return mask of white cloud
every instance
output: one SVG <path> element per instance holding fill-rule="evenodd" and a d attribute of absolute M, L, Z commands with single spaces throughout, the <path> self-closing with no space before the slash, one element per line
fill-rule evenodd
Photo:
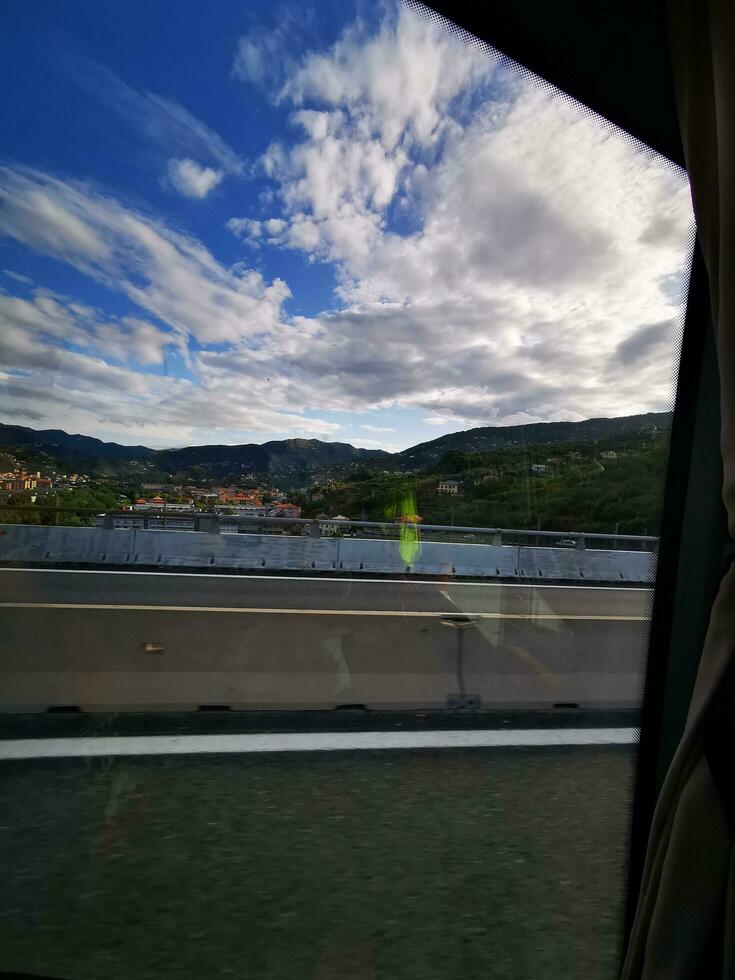
<path fill-rule="evenodd" d="M 282 81 L 287 59 L 286 50 L 286 33 L 282 27 L 269 30 L 257 29 L 239 38 L 232 69 L 232 75 L 242 81 L 264 87 L 277 85 Z"/>
<path fill-rule="evenodd" d="M 293 48 L 298 45 L 300 53 L 309 46 L 309 39 L 313 36 L 314 12 L 309 5 L 303 4 L 274 6 L 274 16 L 270 24 L 259 24 L 242 35 L 238 40 L 232 67 L 232 76 L 244 82 L 259 87 L 270 98 L 275 97 L 286 77 L 295 70 L 297 62 Z"/>
<path fill-rule="evenodd" d="M 200 242 L 166 226 L 162 222 L 133 210 L 83 184 L 62 181 L 47 174 L 25 169 L 0 168 L 0 232 L 42 253 L 50 255 L 124 293 L 129 299 L 185 337 L 191 336 L 204 344 L 235 342 L 275 330 L 280 320 L 282 303 L 290 294 L 288 286 L 279 278 L 267 284 L 260 273 L 250 270 L 227 270 L 221 266 Z"/>
<path fill-rule="evenodd" d="M 133 318 L 111 319 L 49 294 L 12 302 L 5 339 L 13 372 L 5 395 L 19 411 L 31 399 L 23 371 L 39 372 L 42 394 L 33 411 L 68 389 L 71 415 L 178 441 L 203 441 L 220 426 L 274 435 L 335 432 L 337 424 L 312 417 L 314 413 L 419 408 L 427 426 L 448 427 L 570 419 L 664 409 L 670 405 L 678 304 L 671 282 L 683 276 L 691 208 L 684 176 L 570 103 L 524 79 L 509 77 L 496 63 L 403 8 L 372 37 L 355 27 L 327 54 L 308 56 L 280 89 L 299 141 L 270 147 L 260 163 L 275 192 L 263 198 L 269 219 L 231 218 L 226 227 L 239 238 L 303 251 L 310 260 L 333 262 L 341 308 L 309 318 L 284 314 L 288 287 L 238 263 L 226 270 L 200 242 L 89 187 L 26 170 L 0 169 L 0 233 L 65 262 L 127 296 L 142 312 Z M 186 355 L 193 380 L 161 377 L 149 370 L 164 363 L 169 343 Z M 105 346 L 115 363 L 110 383 L 103 382 L 95 344 Z M 249 80 L 268 85 L 251 65 Z M 376 433 L 388 427 L 364 425 L 361 430 Z M 80 350 L 61 350 L 62 337 Z"/>
<path fill-rule="evenodd" d="M 33 285 L 33 280 L 25 275 L 18 273 L 12 270 L 4 269 L 3 272 L 6 276 L 22 284 L 27 285 Z"/>
<path fill-rule="evenodd" d="M 138 318 L 126 316 L 112 321 L 101 312 L 46 290 L 36 289 L 32 300 L 0 294 L 0 322 L 8 355 L 16 366 L 22 367 L 24 363 L 15 356 L 18 352 L 31 350 L 47 364 L 50 357 L 56 359 L 59 355 L 54 352 L 60 343 L 82 348 L 85 356 L 93 354 L 98 358 L 132 363 L 144 366 L 163 363 L 166 348 L 170 346 L 182 349 L 182 338 Z"/>
<path fill-rule="evenodd" d="M 199 166 L 195 161 L 188 159 L 171 159 L 168 164 L 168 179 L 173 187 L 184 196 L 192 198 L 202 199 L 222 181 L 224 175 L 223 171 Z"/>
<path fill-rule="evenodd" d="M 377 135 L 386 150 L 393 150 L 404 138 L 425 147 L 435 143 L 448 123 L 448 110 L 453 100 L 463 91 L 487 80 L 493 71 L 494 61 L 483 49 L 470 46 L 443 30 L 437 29 L 432 22 L 401 5 L 396 17 L 386 16 L 379 32 L 371 37 L 357 24 L 346 32 L 329 53 L 308 55 L 300 68 L 283 88 L 282 96 L 300 105 L 310 102 L 329 107 L 343 107 L 353 115 L 360 115 L 361 130 Z"/>
<path fill-rule="evenodd" d="M 353 439 L 350 439 L 350 443 L 357 447 L 368 449 L 379 449 L 385 452 L 391 453 L 400 451 L 403 447 L 397 444 L 380 440 L 365 438 L 359 436 Z"/>
<path fill-rule="evenodd" d="M 221 170 L 229 174 L 241 174 L 245 164 L 232 147 L 218 134 L 175 100 L 156 93 L 137 91 L 105 67 L 97 63 L 81 59 L 69 64 L 72 77 L 88 94 L 113 111 L 140 137 L 143 147 L 147 152 L 153 145 L 170 157 L 173 150 L 215 161 Z"/>
<path fill-rule="evenodd" d="M 195 381 L 140 370 L 163 363 L 165 349 L 178 338 L 147 322 L 129 316 L 113 322 L 102 322 L 100 311 L 91 310 L 62 297 L 40 293 L 31 301 L 0 295 L 0 360 L 5 370 L 0 373 L 0 414 L 13 420 L 22 418 L 52 427 L 62 423 L 74 431 L 99 433 L 100 428 L 124 442 L 146 441 L 158 445 L 204 441 L 243 441 L 255 437 L 284 437 L 295 434 L 328 437 L 340 428 L 338 424 L 283 410 L 247 396 L 233 397 L 233 387 L 225 376 Z M 69 343 L 84 350 L 69 349 Z"/>
<path fill-rule="evenodd" d="M 496 61 L 482 50 L 468 46 L 402 6 L 395 16 L 387 16 L 376 37 L 367 36 L 359 26 L 349 29 L 328 54 L 309 54 L 283 87 L 280 97 L 299 107 L 291 119 L 308 138 L 290 149 L 274 142 L 262 157 L 263 172 L 279 182 L 284 212 L 292 227 L 278 239 L 282 244 L 355 267 L 365 262 L 382 233 L 385 213 L 406 180 L 411 180 L 411 152 L 435 154 L 445 138 L 457 127 L 448 110 L 462 93 L 486 84 L 492 77 Z"/>
<path fill-rule="evenodd" d="M 262 223 L 257 220 L 246 218 L 239 218 L 233 217 L 226 222 L 226 226 L 235 236 L 244 240 L 260 238 L 262 233 Z"/>
<path fill-rule="evenodd" d="M 363 430 L 372 432 L 377 433 L 385 433 L 394 432 L 397 430 L 393 427 L 385 427 L 377 426 L 370 424 L 362 424 L 358 427 Z"/>
<path fill-rule="evenodd" d="M 286 227 L 287 223 L 281 219 L 272 218 L 265 221 L 263 225 L 268 234 L 274 236 L 278 235 Z"/>
<path fill-rule="evenodd" d="M 482 86 L 478 51 L 463 66 L 433 37 L 438 30 L 404 10 L 397 21 L 370 40 L 350 31 L 329 54 L 310 57 L 283 91 L 300 108 L 294 118 L 307 137 L 289 150 L 274 144 L 264 157 L 263 170 L 277 182 L 288 226 L 277 239 L 281 244 L 336 263 L 342 311 L 293 326 L 305 332 L 299 361 L 275 354 L 264 370 L 289 376 L 289 398 L 309 399 L 309 372 L 319 377 L 318 403 L 330 409 L 415 406 L 445 424 L 489 424 L 622 414 L 668 407 L 672 396 L 670 380 L 676 352 L 678 298 L 671 295 L 671 278 L 684 275 L 692 211 L 685 175 L 549 90 L 494 68 L 493 97 L 467 118 L 461 97 L 455 116 L 452 99 Z M 426 85 L 423 102 L 401 101 L 400 71 L 421 74 L 432 63 L 437 86 Z M 389 231 L 386 208 L 401 204 L 411 221 L 411 231 Z"/>

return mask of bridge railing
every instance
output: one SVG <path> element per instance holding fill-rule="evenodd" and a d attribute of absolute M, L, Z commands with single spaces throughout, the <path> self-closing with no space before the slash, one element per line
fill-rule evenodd
<path fill-rule="evenodd" d="M 168 510 L 165 506 L 158 510 L 106 510 L 70 507 L 9 505 L 0 503 L 0 524 L 5 512 L 26 513 L 30 511 L 47 516 L 45 523 L 59 523 L 57 515 L 70 514 L 88 517 L 94 525 L 107 528 L 134 527 L 149 529 L 188 530 L 213 534 L 226 533 L 295 533 L 315 538 L 337 536 L 388 539 L 398 539 L 408 526 L 419 531 L 424 540 L 530 547 L 556 547 L 601 550 L 657 551 L 659 538 L 655 536 L 611 533 L 448 525 L 401 522 L 384 522 L 344 519 L 320 519 L 213 513 L 201 511 Z"/>

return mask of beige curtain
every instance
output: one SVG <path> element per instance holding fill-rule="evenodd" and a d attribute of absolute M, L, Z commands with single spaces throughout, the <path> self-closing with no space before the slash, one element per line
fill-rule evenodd
<path fill-rule="evenodd" d="M 685 731 L 666 778 L 655 813 L 637 911 L 622 977 L 626 980 L 690 980 L 696 977 L 735 980 L 735 848 L 727 825 L 720 786 L 716 785 L 704 752 L 703 735 L 727 673 L 735 668 L 735 565 L 722 582 L 712 613 Z M 686 162 L 690 178 L 699 238 L 708 272 L 722 391 L 722 449 L 724 469 L 723 493 L 731 536 L 735 537 L 735 0 L 669 0 L 668 7 L 675 86 Z M 717 967 L 702 967 L 706 948 L 714 949 Z M 735 745 L 729 746 L 730 778 L 735 780 Z M 728 708 L 735 717 L 735 703 Z"/>

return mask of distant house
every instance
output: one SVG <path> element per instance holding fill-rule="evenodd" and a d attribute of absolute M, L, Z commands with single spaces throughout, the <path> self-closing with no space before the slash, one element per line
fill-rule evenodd
<path fill-rule="evenodd" d="M 320 534 L 323 536 L 338 536 L 344 533 L 344 527 L 328 523 L 325 521 L 349 521 L 348 517 L 344 515 L 335 515 L 332 517 L 327 517 L 324 515 L 320 515 Z"/>
<path fill-rule="evenodd" d="M 454 494 L 455 495 L 459 492 L 460 486 L 460 482 L 456 480 L 441 480 L 437 487 L 437 492 L 442 493 Z"/>
<path fill-rule="evenodd" d="M 268 513 L 268 508 L 262 505 L 258 506 L 249 504 L 242 505 L 236 504 L 216 504 L 214 510 L 218 514 L 242 517 L 265 517 Z"/>
<path fill-rule="evenodd" d="M 262 506 L 262 500 L 260 495 L 255 492 L 246 492 L 240 491 L 231 495 L 228 502 L 237 505 L 241 505 L 257 507 Z"/>
<path fill-rule="evenodd" d="M 301 508 L 297 505 L 290 503 L 279 503 L 270 508 L 269 516 L 284 518 L 297 519 L 301 518 Z"/>
<path fill-rule="evenodd" d="M 545 464 L 531 464 L 530 468 L 532 475 L 539 476 L 544 475 L 548 473 L 549 467 Z"/>
<path fill-rule="evenodd" d="M 607 450 L 609 451 L 604 451 L 599 454 L 602 459 L 613 460 L 618 459 L 618 454 L 613 450 Z"/>

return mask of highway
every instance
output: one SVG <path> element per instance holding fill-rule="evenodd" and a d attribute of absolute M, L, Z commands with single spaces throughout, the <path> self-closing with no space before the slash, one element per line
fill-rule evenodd
<path fill-rule="evenodd" d="M 0 570 L 0 709 L 33 711 L 73 705 L 89 711 L 190 709 L 214 704 L 236 708 L 327 708 L 346 705 L 386 708 L 443 707 L 449 704 L 477 704 L 484 707 L 635 706 L 640 696 L 651 596 L 649 589 L 404 580 L 129 572 L 4 569 Z"/>
<path fill-rule="evenodd" d="M 186 715 L 190 719 L 234 723 L 219 735 L 120 733 L 115 718 L 39 714 L 50 706 L 115 711 L 183 710 L 216 705 L 237 708 L 329 708 L 358 704 L 376 708 L 444 708 L 461 696 L 486 708 L 631 707 L 639 697 L 652 592 L 646 589 L 429 581 L 0 569 L 0 711 L 17 713 L 20 734 L 0 740 L 0 775 L 5 803 L 0 851 L 6 882 L 0 902 L 0 968 L 62 977 L 309 976 L 319 978 L 392 976 L 404 980 L 552 975 L 612 978 L 617 974 L 636 731 L 622 728 L 502 728 L 487 714 L 463 728 L 452 713 L 446 730 L 430 712 L 416 725 L 375 727 L 360 713 L 329 712 L 334 725 L 310 726 L 301 712 L 272 731 L 238 732 L 238 712 Z M 78 717 L 83 724 L 70 738 L 43 738 L 53 729 L 62 734 Z"/>

